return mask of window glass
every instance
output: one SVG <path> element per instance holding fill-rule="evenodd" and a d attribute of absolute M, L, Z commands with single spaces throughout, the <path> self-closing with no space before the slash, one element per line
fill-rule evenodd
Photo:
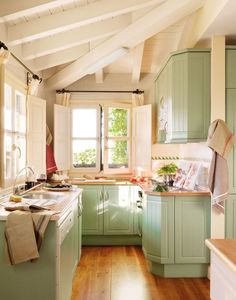
<path fill-rule="evenodd" d="M 109 108 L 108 111 L 108 136 L 111 137 L 122 137 L 127 136 L 128 128 L 128 111 L 127 109 L 119 108 Z"/>
<path fill-rule="evenodd" d="M 109 140 L 108 143 L 108 167 L 111 168 L 115 169 L 119 168 L 128 168 L 128 156 L 127 145 L 127 141 L 119 140 Z"/>
<path fill-rule="evenodd" d="M 4 88 L 4 129 L 8 130 L 12 130 L 12 90 L 11 86 L 5 83 Z"/>
<path fill-rule="evenodd" d="M 4 134 L 4 178 L 6 179 L 10 179 L 12 176 L 13 156 L 12 158 L 12 139 L 11 135 L 7 134 Z"/>
<path fill-rule="evenodd" d="M 15 102 L 16 100 L 15 109 L 15 127 L 16 131 L 24 133 L 26 132 L 26 98 L 24 95 L 17 91 L 15 96 L 16 96 Z"/>
<path fill-rule="evenodd" d="M 73 165 L 74 168 L 95 168 L 96 166 L 96 159 L 97 149 L 96 140 L 74 140 L 72 144 Z"/>
<path fill-rule="evenodd" d="M 15 153 L 16 169 L 16 173 L 17 173 L 23 168 L 26 166 L 26 141 L 25 136 L 17 136 L 16 139 L 16 145 L 14 153 Z"/>
<path fill-rule="evenodd" d="M 72 119 L 73 117 L 72 128 L 72 135 L 73 137 L 84 138 L 96 138 L 97 134 L 97 109 L 86 109 L 81 108 L 77 109 L 74 109 L 72 113 L 73 114 Z"/>

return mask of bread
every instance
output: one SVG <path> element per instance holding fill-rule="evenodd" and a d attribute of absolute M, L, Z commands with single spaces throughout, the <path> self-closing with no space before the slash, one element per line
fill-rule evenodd
<path fill-rule="evenodd" d="M 21 202 L 22 201 L 22 197 L 18 195 L 11 195 L 9 200 L 15 202 Z"/>

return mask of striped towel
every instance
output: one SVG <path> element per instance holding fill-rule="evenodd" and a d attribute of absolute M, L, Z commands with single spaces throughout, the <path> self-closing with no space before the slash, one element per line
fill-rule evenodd
<path fill-rule="evenodd" d="M 33 213 L 25 211 L 15 210 L 9 214 L 6 223 L 5 230 L 6 250 L 6 254 L 8 259 L 12 265 L 28 261 L 31 261 L 39 258 L 39 250 L 42 244 L 42 241 L 49 221 L 51 217 L 55 212 L 51 211 L 45 211 L 37 213 Z"/>

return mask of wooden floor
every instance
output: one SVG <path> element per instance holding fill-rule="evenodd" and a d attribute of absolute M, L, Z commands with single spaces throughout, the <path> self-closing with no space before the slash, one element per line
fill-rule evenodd
<path fill-rule="evenodd" d="M 209 279 L 166 279 L 150 274 L 147 268 L 146 262 L 140 247 L 132 246 L 124 246 L 122 247 L 84 247 L 82 251 L 82 257 L 75 276 L 73 284 L 73 294 L 71 300 L 160 300 L 199 300 L 210 299 L 209 294 Z"/>

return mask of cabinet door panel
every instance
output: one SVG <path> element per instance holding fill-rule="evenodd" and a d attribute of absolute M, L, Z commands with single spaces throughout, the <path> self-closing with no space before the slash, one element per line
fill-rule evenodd
<path fill-rule="evenodd" d="M 130 187 L 120 185 L 122 186 L 104 186 L 104 235 L 110 235 L 133 234 L 134 230 L 134 214 L 132 205 L 131 200 Z"/>
<path fill-rule="evenodd" d="M 232 131 L 235 136 L 236 132 L 236 89 L 227 89 L 226 92 L 226 120 L 229 127 Z M 232 151 L 231 151 L 228 159 L 229 173 L 229 192 L 232 193 L 236 193 L 236 146 L 234 146 Z"/>
<path fill-rule="evenodd" d="M 175 263 L 207 263 L 209 260 L 209 252 L 205 245 L 205 239 L 210 238 L 210 198 L 208 197 L 190 196 L 192 197 L 176 197 L 175 204 Z"/>
<path fill-rule="evenodd" d="M 144 239 L 144 248 L 148 258 L 154 261 L 162 263 L 174 263 L 174 197 L 168 197 L 148 196 L 147 201 L 144 208 L 144 233 L 143 231 Z"/>
<path fill-rule="evenodd" d="M 226 220 L 225 222 L 226 226 L 225 231 L 226 229 L 226 238 L 232 239 L 236 239 L 236 195 L 230 195 L 226 202 L 226 209 L 225 216 Z"/>
<path fill-rule="evenodd" d="M 99 235 L 103 234 L 103 205 L 102 190 L 102 186 L 98 186 L 96 185 L 94 186 L 81 186 L 79 187 L 83 189 L 82 200 L 83 205 L 82 226 L 82 234 L 87 235 Z"/>
<path fill-rule="evenodd" d="M 226 49 L 226 88 L 236 88 L 236 49 Z"/>

